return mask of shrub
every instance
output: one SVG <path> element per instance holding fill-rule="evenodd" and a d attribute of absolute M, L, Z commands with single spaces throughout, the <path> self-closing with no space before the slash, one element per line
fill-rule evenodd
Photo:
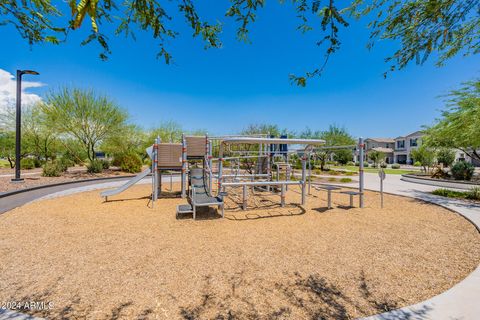
<path fill-rule="evenodd" d="M 463 192 L 450 190 L 448 189 L 440 188 L 442 189 L 437 189 L 433 191 L 432 190 L 432 194 L 446 197 L 457 198 L 463 198 L 465 197 L 465 193 Z"/>
<path fill-rule="evenodd" d="M 353 181 L 352 180 L 351 178 L 342 178 L 341 177 L 340 182 L 344 183 L 348 183 Z"/>
<path fill-rule="evenodd" d="M 20 168 L 23 169 L 34 169 L 35 167 L 35 160 L 31 158 L 22 158 L 20 162 Z"/>
<path fill-rule="evenodd" d="M 364 167 L 367 168 L 369 167 L 369 163 L 368 162 L 364 162 Z"/>
<path fill-rule="evenodd" d="M 447 148 L 443 148 L 437 151 L 437 162 L 442 164 L 446 167 L 451 167 L 455 160 L 455 152 L 452 150 Z"/>
<path fill-rule="evenodd" d="M 353 161 L 349 161 L 348 163 L 347 161 L 347 166 L 352 166 L 356 165 Z"/>
<path fill-rule="evenodd" d="M 467 199 L 476 200 L 480 200 L 480 187 L 474 187 L 466 193 L 466 197 Z"/>
<path fill-rule="evenodd" d="M 391 167 L 393 169 L 400 169 L 400 164 L 392 164 Z"/>
<path fill-rule="evenodd" d="M 106 159 L 100 159 L 102 160 L 98 160 L 101 162 L 102 166 L 102 167 L 104 170 L 109 169 L 110 165 L 110 162 Z"/>
<path fill-rule="evenodd" d="M 334 160 L 340 164 L 343 165 L 347 164 L 352 158 L 352 150 L 342 149 L 334 152 Z"/>
<path fill-rule="evenodd" d="M 326 164 L 329 165 L 336 165 L 336 161 L 326 161 Z"/>
<path fill-rule="evenodd" d="M 356 161 L 355 166 L 359 167 L 361 165 L 359 164 L 361 163 L 357 162 Z"/>
<path fill-rule="evenodd" d="M 421 167 L 422 165 L 420 161 L 415 161 L 413 165 L 413 166 L 417 167 Z"/>
<path fill-rule="evenodd" d="M 337 179 L 332 177 L 327 179 L 329 180 L 327 181 L 332 182 L 336 182 L 337 180 Z"/>
<path fill-rule="evenodd" d="M 87 166 L 87 172 L 90 173 L 101 173 L 103 170 L 103 165 L 101 161 L 99 160 L 92 160 Z"/>
<path fill-rule="evenodd" d="M 459 161 L 453 165 L 451 169 L 452 175 L 456 180 L 471 180 L 472 177 L 474 172 L 474 166 L 471 164 L 464 161 Z"/>
<path fill-rule="evenodd" d="M 120 165 L 121 170 L 125 172 L 134 173 L 140 172 L 142 167 L 142 161 L 139 155 L 133 152 L 131 152 L 123 155 L 121 164 Z"/>
<path fill-rule="evenodd" d="M 57 160 L 59 166 L 62 171 L 65 172 L 67 171 L 69 167 L 71 167 L 75 166 L 75 162 L 74 161 L 70 159 L 65 157 L 61 157 L 61 158 Z"/>
<path fill-rule="evenodd" d="M 357 173 L 350 171 L 345 172 L 345 175 L 348 176 L 352 176 L 356 174 Z"/>
<path fill-rule="evenodd" d="M 57 161 L 53 161 L 51 162 L 46 162 L 43 167 L 42 176 L 49 177 L 59 177 L 63 171 L 61 167 Z"/>
<path fill-rule="evenodd" d="M 387 168 L 387 164 L 383 162 L 380 164 L 381 169 L 382 168 Z"/>
<path fill-rule="evenodd" d="M 45 162 L 36 158 L 34 159 L 32 160 L 34 160 L 35 168 L 39 168 L 42 167 L 42 166 L 44 163 Z"/>

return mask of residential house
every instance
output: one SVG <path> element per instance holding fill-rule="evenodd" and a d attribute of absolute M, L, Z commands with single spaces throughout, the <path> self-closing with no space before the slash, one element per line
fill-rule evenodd
<path fill-rule="evenodd" d="M 419 147 L 422 142 L 422 138 L 424 134 L 420 130 L 412 133 L 405 136 L 401 136 L 394 139 L 395 143 L 393 155 L 394 157 L 394 163 L 403 164 L 413 164 L 414 160 L 411 156 L 411 151 Z"/>
<path fill-rule="evenodd" d="M 394 159 L 394 149 L 395 143 L 394 139 L 388 138 L 368 138 L 364 140 L 365 144 L 365 149 L 366 159 L 368 159 L 368 153 L 372 151 L 372 150 L 377 151 L 379 151 L 385 154 L 385 159 L 386 163 L 390 164 L 393 163 Z"/>

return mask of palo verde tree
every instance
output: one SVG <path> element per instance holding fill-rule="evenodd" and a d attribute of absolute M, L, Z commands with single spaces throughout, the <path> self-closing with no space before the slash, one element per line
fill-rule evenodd
<path fill-rule="evenodd" d="M 480 51 L 478 37 L 480 27 L 478 11 L 479 0 L 410 0 L 406 1 L 380 0 L 367 1 L 363 0 L 337 1 L 301 0 L 279 1 L 293 11 L 298 20 L 297 29 L 299 33 L 316 33 L 315 43 L 324 50 L 324 55 L 310 70 L 298 75 L 290 74 L 290 80 L 296 84 L 304 87 L 308 79 L 321 75 L 331 55 L 338 51 L 341 46 L 340 30 L 345 34 L 354 19 L 366 17 L 371 33 L 371 42 L 366 45 L 371 48 L 373 43 L 379 40 L 390 40 L 399 46 L 392 55 L 386 58 L 391 70 L 403 68 L 411 62 L 422 64 L 431 56 L 438 57 L 437 64 L 441 65 L 450 58 L 459 54 L 465 55 L 476 54 Z M 266 0 L 231 0 L 223 16 L 211 17 L 210 21 L 201 16 L 197 7 L 198 1 L 190 0 L 159 1 L 155 0 L 128 0 L 124 1 L 104 0 L 70 0 L 63 2 L 47 0 L 2 0 L 0 4 L 0 25 L 13 25 L 22 37 L 32 44 L 46 42 L 57 44 L 66 41 L 69 32 L 82 28 L 88 28 L 92 31 L 81 43 L 97 42 L 102 48 L 100 59 L 107 59 L 111 52 L 108 42 L 111 35 L 123 35 L 135 38 L 135 32 L 148 32 L 158 45 L 157 56 L 163 58 L 167 64 L 171 62 L 172 56 L 167 45 L 171 39 L 179 37 L 178 19 L 185 21 L 193 37 L 201 39 L 206 48 L 218 48 L 222 46 L 221 34 L 223 26 L 231 20 L 236 24 L 238 40 L 248 42 L 251 26 L 255 21 L 259 12 L 266 9 Z"/>
<path fill-rule="evenodd" d="M 375 150 L 372 150 L 368 152 L 368 158 L 373 161 L 373 166 L 376 168 L 378 164 L 380 164 L 385 159 L 385 155 L 383 152 Z"/>
<path fill-rule="evenodd" d="M 446 108 L 442 114 L 442 118 L 438 119 L 434 125 L 426 128 L 424 142 L 428 147 L 436 147 L 455 148 L 460 150 L 472 158 L 480 161 L 480 128 L 480 80 L 475 80 L 463 84 L 462 88 L 453 91 L 447 96 L 446 103 Z"/>
<path fill-rule="evenodd" d="M 105 96 L 99 95 L 91 90 L 71 89 L 65 88 L 55 92 L 49 93 L 45 102 L 40 107 L 45 115 L 45 119 L 51 128 L 62 135 L 66 135 L 73 138 L 79 142 L 90 161 L 93 161 L 96 157 L 95 153 L 97 147 L 101 142 L 114 135 L 119 134 L 120 129 L 124 128 L 129 115 L 114 102 Z"/>
<path fill-rule="evenodd" d="M 340 146 L 345 146 L 354 145 L 355 141 L 353 137 L 349 134 L 346 128 L 335 125 L 330 125 L 328 129 L 324 131 L 313 131 L 308 128 L 300 134 L 300 138 L 311 139 L 321 139 L 325 140 L 325 146 L 329 147 Z M 321 170 L 324 170 L 326 163 L 332 156 L 337 151 L 341 154 L 343 149 L 334 150 L 336 148 L 331 148 L 320 151 L 316 153 L 317 159 L 319 161 Z"/>

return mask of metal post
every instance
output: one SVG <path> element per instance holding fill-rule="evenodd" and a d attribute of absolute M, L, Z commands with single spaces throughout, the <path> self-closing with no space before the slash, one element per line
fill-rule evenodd
<path fill-rule="evenodd" d="M 15 157 L 15 178 L 11 181 L 19 182 L 24 180 L 20 176 L 20 169 L 21 139 L 21 86 L 22 72 L 19 70 L 17 70 L 16 87 L 16 134 Z"/>
<path fill-rule="evenodd" d="M 383 180 L 384 179 L 380 178 L 380 184 L 381 200 L 381 206 L 382 210 L 384 206 L 384 202 L 383 187 Z"/>
<path fill-rule="evenodd" d="M 267 172 L 266 172 L 268 175 L 267 180 L 270 181 L 271 179 L 271 171 L 270 164 L 271 166 L 270 151 L 270 146 L 268 143 L 266 146 L 266 154 L 267 158 L 266 160 Z M 267 186 L 267 191 L 270 192 L 270 186 Z"/>
<path fill-rule="evenodd" d="M 210 172 L 209 171 L 209 176 L 208 180 L 210 193 L 212 193 L 213 179 L 213 167 L 212 169 L 213 162 L 212 158 L 213 158 L 212 144 L 212 140 L 208 140 L 208 136 L 207 134 L 207 138 L 208 156 L 208 164 Z"/>
<path fill-rule="evenodd" d="M 359 193 L 360 191 L 359 200 L 359 204 L 360 208 L 364 208 L 364 141 L 362 137 L 360 137 L 359 140 L 358 144 L 359 152 Z"/>
<path fill-rule="evenodd" d="M 181 197 L 184 198 L 186 197 L 186 180 L 187 162 L 187 158 L 186 154 L 187 150 L 186 140 L 184 136 L 184 134 L 182 134 L 182 167 L 181 186 Z"/>
<path fill-rule="evenodd" d="M 281 207 L 285 207 L 285 184 L 282 184 L 281 187 Z"/>
<path fill-rule="evenodd" d="M 308 195 L 311 195 L 311 161 L 310 157 L 311 159 L 311 154 L 309 154 L 308 159 Z"/>
<path fill-rule="evenodd" d="M 302 199 L 301 204 L 304 205 L 305 205 L 306 196 L 305 189 L 306 183 L 305 185 L 306 173 L 306 164 L 305 157 L 302 157 L 302 194 Z"/>
<path fill-rule="evenodd" d="M 157 200 L 159 195 L 158 190 L 158 179 L 159 181 L 158 162 L 159 158 L 158 151 L 158 144 L 160 143 L 160 139 L 158 136 L 155 140 L 153 151 L 153 163 L 152 167 L 153 185 L 154 192 L 153 201 Z"/>
<path fill-rule="evenodd" d="M 246 210 L 247 206 L 247 185 L 243 185 L 243 198 L 242 209 L 245 210 Z"/>
<path fill-rule="evenodd" d="M 328 209 L 331 209 L 332 208 L 331 203 L 331 190 L 327 190 L 327 197 Z"/>

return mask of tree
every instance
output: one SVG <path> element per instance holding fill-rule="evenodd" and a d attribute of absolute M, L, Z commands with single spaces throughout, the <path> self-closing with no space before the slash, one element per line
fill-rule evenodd
<path fill-rule="evenodd" d="M 10 164 L 10 168 L 13 169 L 15 166 L 15 132 L 11 131 L 2 131 L 4 132 L 0 132 L 0 158 L 6 158 Z"/>
<path fill-rule="evenodd" d="M 150 131 L 148 135 L 148 139 L 147 146 L 152 145 L 155 140 L 158 136 L 162 142 L 167 143 L 181 143 L 183 131 L 181 125 L 173 121 L 167 121 L 162 123 L 158 126 Z"/>
<path fill-rule="evenodd" d="M 90 90 L 72 89 L 65 88 L 57 92 L 52 92 L 48 94 L 46 102 L 42 103 L 40 107 L 44 113 L 47 124 L 59 134 L 64 134 L 75 139 L 79 142 L 86 154 L 88 159 L 92 162 L 96 157 L 95 152 L 98 145 L 103 141 L 117 134 L 125 125 L 128 114 L 115 103 L 105 96 L 97 95 L 94 91 Z"/>
<path fill-rule="evenodd" d="M 455 160 L 455 153 L 452 149 L 446 148 L 441 148 L 437 151 L 436 156 L 437 158 L 437 162 L 442 164 L 446 167 L 451 167 Z"/>
<path fill-rule="evenodd" d="M 479 132 L 480 124 L 480 80 L 475 80 L 463 84 L 462 88 L 453 91 L 447 96 L 446 103 L 446 108 L 442 114 L 442 118 L 438 119 L 434 125 L 425 129 L 424 144 L 430 147 L 436 147 L 455 148 L 460 150 L 472 158 L 480 161 L 480 136 Z"/>
<path fill-rule="evenodd" d="M 344 146 L 350 146 L 355 144 L 355 140 L 353 138 L 344 127 L 340 127 L 336 125 L 330 125 L 328 130 L 322 131 L 313 131 L 308 128 L 300 134 L 300 137 L 306 139 L 321 139 L 325 140 L 325 147 Z M 324 170 L 326 163 L 335 152 L 341 149 L 328 148 L 323 149 L 319 149 L 316 153 L 316 157 L 320 164 L 320 169 Z"/>
<path fill-rule="evenodd" d="M 374 167 L 378 167 L 376 166 L 385 159 L 385 154 L 382 152 L 376 150 L 372 150 L 368 152 L 368 158 L 373 161 L 374 165 Z"/>
<path fill-rule="evenodd" d="M 423 167 L 423 171 L 428 174 L 430 168 L 433 166 L 435 158 L 435 151 L 429 148 L 424 145 L 422 145 L 416 149 L 413 149 L 410 154 L 410 155 L 414 160 L 415 162 L 419 161 L 422 167 Z"/>
<path fill-rule="evenodd" d="M 29 153 L 34 156 L 39 160 L 43 160 L 47 161 L 51 158 L 55 157 L 56 153 L 59 149 L 59 143 L 52 127 L 46 124 L 41 108 L 35 106 L 24 111 L 22 115 L 22 139 L 25 146 Z"/>
<path fill-rule="evenodd" d="M 342 149 L 334 151 L 334 160 L 338 162 L 338 163 L 342 165 L 346 165 L 349 161 L 352 161 L 353 157 L 353 153 L 351 149 Z"/>
<path fill-rule="evenodd" d="M 475 54 L 479 52 L 478 34 L 479 30 L 478 0 L 427 1 L 423 0 L 399 1 L 375 0 L 371 1 L 357 0 L 342 3 L 332 0 L 324 3 L 316 0 L 292 0 L 292 7 L 298 19 L 297 29 L 300 33 L 317 32 L 316 45 L 324 48 L 325 54 L 321 61 L 310 71 L 298 76 L 291 73 L 290 78 L 294 84 L 305 86 L 308 79 L 321 75 L 331 55 L 338 51 L 341 46 L 340 29 L 349 27 L 349 21 L 355 18 L 367 17 L 371 31 L 371 42 L 367 45 L 370 49 L 377 40 L 390 40 L 400 46 L 386 61 L 391 63 L 390 70 L 402 69 L 412 61 L 422 65 L 430 56 L 439 56 L 437 64 L 441 65 L 450 58 L 459 54 Z M 178 26 L 177 20 L 181 19 L 185 21 L 194 38 L 200 38 L 207 48 L 219 48 L 223 45 L 220 36 L 227 19 L 233 19 L 237 25 L 237 40 L 249 42 L 250 25 L 255 22 L 258 11 L 265 7 L 265 0 L 232 0 L 223 18 L 213 16 L 210 23 L 200 16 L 195 0 L 182 0 L 172 5 L 155 0 L 133 1 L 68 0 L 68 4 L 52 4 L 50 0 L 23 1 L 3 0 L 0 4 L 0 25 L 10 24 L 15 26 L 20 35 L 31 44 L 46 42 L 58 44 L 64 41 L 69 31 L 80 29 L 85 18 L 89 18 L 91 31 L 81 44 L 87 44 L 95 41 L 103 48 L 99 58 L 106 60 L 111 52 L 108 43 L 110 32 L 114 35 L 123 35 L 135 38 L 135 31 L 148 32 L 158 43 L 158 57 L 162 57 L 168 65 L 173 58 L 166 45 L 170 40 L 179 36 L 179 32 L 170 26 Z"/>

